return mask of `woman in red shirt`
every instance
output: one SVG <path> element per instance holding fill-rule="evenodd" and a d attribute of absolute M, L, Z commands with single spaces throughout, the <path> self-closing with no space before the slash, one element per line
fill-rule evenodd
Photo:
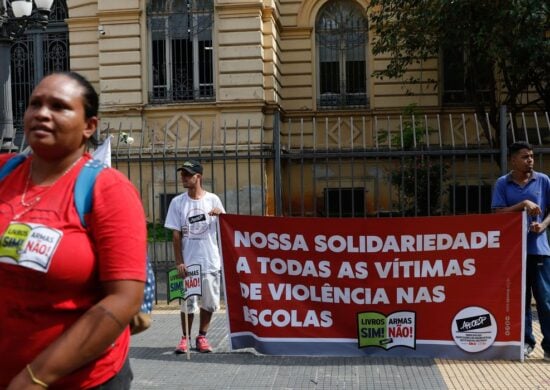
<path fill-rule="evenodd" d="M 129 339 L 128 322 L 138 312 L 142 301 L 145 276 L 146 233 L 144 212 L 138 193 L 128 179 L 114 169 L 106 168 L 99 173 L 94 186 L 92 210 L 86 217 L 86 228 L 82 224 L 74 205 L 74 186 L 80 170 L 92 158 L 86 151 L 86 144 L 96 130 L 98 119 L 98 97 L 90 83 L 79 74 L 68 72 L 48 75 L 34 88 L 24 119 L 25 137 L 33 153 L 0 182 L 0 312 L 0 388 L 15 389 L 89 389 L 103 385 L 102 389 L 129 389 L 132 376 L 128 361 Z M 1 166 L 13 155 L 0 155 Z"/>

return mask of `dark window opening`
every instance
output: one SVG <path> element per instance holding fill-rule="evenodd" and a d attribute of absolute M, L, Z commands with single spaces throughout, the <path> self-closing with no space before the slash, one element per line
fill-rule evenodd
<path fill-rule="evenodd" d="M 490 96 L 491 74 L 491 67 L 487 65 L 482 64 L 478 66 L 475 75 L 467 75 L 465 63 L 467 59 L 463 49 L 458 47 L 444 49 L 442 65 L 443 67 L 443 103 L 448 105 L 459 104 L 471 104 L 477 100 L 483 103 L 489 102 Z M 476 77 L 476 81 L 468 78 Z"/>
<path fill-rule="evenodd" d="M 462 214 L 481 213 L 491 213 L 491 201 L 492 185 L 456 185 L 455 187 L 451 186 L 449 188 L 451 211 L 454 208 L 456 215 Z"/>
<path fill-rule="evenodd" d="M 166 217 L 170 203 L 177 195 L 180 195 L 177 193 L 161 193 L 159 196 L 159 204 L 160 208 L 159 212 L 160 212 L 159 216 L 161 221 L 164 221 Z"/>
<path fill-rule="evenodd" d="M 329 217 L 363 217 L 365 214 L 365 188 L 359 187 L 355 187 L 351 188 L 324 188 L 325 208 L 326 212 Z"/>

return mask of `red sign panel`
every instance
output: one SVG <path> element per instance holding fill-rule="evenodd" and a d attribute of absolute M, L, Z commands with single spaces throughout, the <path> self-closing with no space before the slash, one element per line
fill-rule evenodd
<path fill-rule="evenodd" d="M 520 359 L 522 334 L 525 229 L 521 213 L 440 217 L 361 219 L 289 218 L 222 215 L 220 221 L 225 287 L 232 346 L 236 349 L 253 347 L 266 354 L 355 356 L 372 355 L 493 359 Z"/>

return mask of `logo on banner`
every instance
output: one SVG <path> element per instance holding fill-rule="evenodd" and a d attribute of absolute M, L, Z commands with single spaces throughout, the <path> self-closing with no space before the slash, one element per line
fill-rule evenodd
<path fill-rule="evenodd" d="M 484 308 L 472 306 L 463 309 L 456 314 L 452 322 L 452 333 L 455 343 L 463 350 L 469 352 L 479 352 L 488 348 L 494 343 L 497 332 L 497 324 L 493 315 Z"/>
<path fill-rule="evenodd" d="M 187 299 L 188 297 L 196 295 L 201 296 L 202 294 L 202 287 L 201 266 L 198 264 L 187 266 L 187 276 L 185 279 L 179 276 L 177 269 L 175 268 L 168 271 L 168 303 L 175 299 Z"/>
<path fill-rule="evenodd" d="M 377 312 L 365 312 L 357 314 L 358 334 L 358 344 L 359 348 L 370 347 L 379 347 L 387 350 L 398 346 L 416 349 L 416 334 L 415 330 L 416 322 L 416 313 L 409 311 L 399 311 L 387 315 Z"/>
<path fill-rule="evenodd" d="M 47 272 L 51 263 L 53 257 L 62 238 L 63 233 L 59 230 L 42 225 L 30 223 L 11 222 L 7 229 L 0 238 L 0 262 L 5 263 L 18 265 L 42 272 Z"/>

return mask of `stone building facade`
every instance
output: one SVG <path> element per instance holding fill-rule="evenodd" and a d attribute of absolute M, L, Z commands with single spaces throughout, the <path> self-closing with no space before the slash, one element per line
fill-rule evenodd
<path fill-rule="evenodd" d="M 135 131 L 140 129 L 144 123 L 173 127 L 179 122 L 202 124 L 203 128 L 218 128 L 224 123 L 233 123 L 238 120 L 251 121 L 253 129 L 268 123 L 274 110 L 279 110 L 286 116 L 306 117 L 320 113 L 363 114 L 394 112 L 413 102 L 421 106 L 435 108 L 441 106 L 441 97 L 433 85 L 422 83 L 408 86 L 398 81 L 374 79 L 369 74 L 371 70 L 383 67 L 387 59 L 370 55 L 369 48 L 370 37 L 365 12 L 366 0 L 278 0 L 254 1 L 246 0 L 69 0 L 69 32 L 71 69 L 85 74 L 100 91 L 102 119 Z M 438 80 L 437 60 L 410 70 L 428 80 Z"/>
<path fill-rule="evenodd" d="M 277 198 L 285 205 L 281 213 L 291 215 L 342 215 L 343 190 L 354 205 L 346 216 L 379 215 L 383 212 L 394 212 L 396 191 L 388 174 L 399 160 L 384 161 L 376 155 L 371 162 L 363 151 L 376 148 L 394 138 L 390 131 L 403 131 L 403 122 L 396 117 L 410 104 L 415 104 L 430 115 L 462 113 L 467 106 L 461 72 L 441 59 L 435 58 L 412 65 L 402 80 L 380 79 L 371 76 L 372 71 L 385 68 L 388 57 L 371 55 L 372 32 L 369 28 L 364 0 L 54 0 L 65 5 L 71 70 L 84 74 L 100 92 L 101 138 L 107 133 L 127 133 L 136 141 L 132 146 L 120 145 L 122 137 L 113 137 L 117 156 L 122 150 L 124 170 L 141 191 L 149 221 L 161 220 L 170 196 L 181 191 L 175 168 L 183 156 L 199 157 L 207 166 L 207 188 L 221 194 L 230 211 L 257 214 L 277 214 Z M 480 143 L 478 121 L 458 115 L 454 120 L 422 124 L 427 142 L 444 143 L 445 139 Z M 261 154 L 263 149 L 274 145 L 276 136 L 284 137 L 285 152 L 308 150 L 309 158 L 278 165 L 265 157 L 250 158 L 251 149 Z M 479 183 L 491 183 L 495 163 L 481 163 Z M 250 157 L 230 161 L 225 157 L 228 148 Z M 339 150 L 333 159 L 316 157 L 321 145 L 326 151 Z M 285 125 L 274 132 L 276 119 L 300 124 L 298 130 Z M 454 177 L 457 182 L 467 181 L 470 169 L 465 166 Z M 409 76 L 414 76 L 423 82 L 408 83 Z M 375 118 L 391 117 L 381 126 Z M 378 132 L 384 128 L 388 135 L 383 140 Z M 336 193 L 337 204 L 333 205 L 330 195 Z"/>

